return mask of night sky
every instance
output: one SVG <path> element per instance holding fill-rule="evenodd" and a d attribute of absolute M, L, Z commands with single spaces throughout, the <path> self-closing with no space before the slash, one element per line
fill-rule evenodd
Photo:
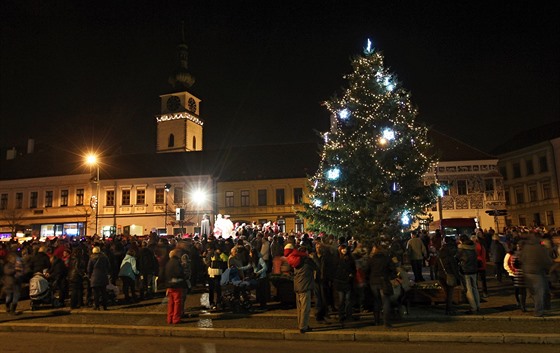
<path fill-rule="evenodd" d="M 351 71 L 349 58 L 361 52 L 368 37 L 383 52 L 386 64 L 410 93 L 420 112 L 419 121 L 488 152 L 521 131 L 560 119 L 560 12 L 554 1 L 251 1 L 40 1 L 4 0 L 0 4 L 0 148 L 24 144 L 29 136 L 42 143 L 56 143 L 70 150 L 96 144 L 106 148 L 121 145 L 124 151 L 153 151 L 155 147 L 155 115 L 159 113 L 159 96 L 173 91 L 167 80 L 176 67 L 176 47 L 181 39 L 181 21 L 185 23 L 186 42 L 189 48 L 189 70 L 197 80 L 191 91 L 202 99 L 201 116 L 205 123 L 205 148 L 224 148 L 230 145 L 316 140 L 315 130 L 326 131 L 330 117 L 321 103 L 339 91 L 344 83 L 342 76 Z"/>

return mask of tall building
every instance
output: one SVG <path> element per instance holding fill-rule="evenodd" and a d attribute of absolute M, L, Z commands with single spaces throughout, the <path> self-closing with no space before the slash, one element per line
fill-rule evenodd
<path fill-rule="evenodd" d="M 505 195 L 507 203 L 508 215 L 508 224 L 515 226 L 524 226 L 528 227 L 543 226 L 547 228 L 558 227 L 560 216 L 560 122 L 555 122 L 541 127 L 525 131 L 519 134 L 494 151 L 499 157 L 499 169 L 504 178 Z"/>
<path fill-rule="evenodd" d="M 173 88 L 172 92 L 160 96 L 161 104 L 161 114 L 156 116 L 157 128 L 157 133 L 156 148 L 158 153 L 201 151 L 203 150 L 203 121 L 200 117 L 200 106 L 201 100 L 190 91 L 195 81 L 194 77 L 188 70 L 188 48 L 185 42 L 184 30 L 183 30 L 182 42 L 177 47 L 178 61 L 177 69 L 169 78 L 169 82 Z"/>

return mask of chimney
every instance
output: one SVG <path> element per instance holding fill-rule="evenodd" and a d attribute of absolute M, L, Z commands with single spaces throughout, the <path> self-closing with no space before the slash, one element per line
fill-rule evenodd
<path fill-rule="evenodd" d="M 6 156 L 6 160 L 11 160 L 15 159 L 16 155 L 16 149 L 15 147 L 11 147 L 13 148 L 7 150 Z"/>
<path fill-rule="evenodd" d="M 34 153 L 34 139 L 30 138 L 29 137 L 27 144 L 27 154 L 31 154 Z"/>

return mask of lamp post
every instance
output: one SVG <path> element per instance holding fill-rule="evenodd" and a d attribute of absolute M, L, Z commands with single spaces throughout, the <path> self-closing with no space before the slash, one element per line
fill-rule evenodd
<path fill-rule="evenodd" d="M 95 224 L 95 233 L 97 236 L 98 232 L 98 227 L 99 205 L 99 193 L 100 171 L 98 159 L 96 155 L 94 154 L 89 154 L 86 158 L 87 163 L 91 166 L 95 166 L 96 168 L 96 176 L 95 181 L 96 185 L 95 208 L 95 213 L 96 217 Z M 103 240 L 105 237 L 103 233 L 103 235 Z"/>
<path fill-rule="evenodd" d="M 168 206 L 168 194 L 170 190 L 171 186 L 171 184 L 167 183 L 164 185 L 165 191 L 165 235 L 167 235 L 167 224 Z"/>

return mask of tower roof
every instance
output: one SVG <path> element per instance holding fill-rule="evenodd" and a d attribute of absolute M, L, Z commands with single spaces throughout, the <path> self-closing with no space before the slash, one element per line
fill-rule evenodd
<path fill-rule="evenodd" d="M 193 86 L 195 82 L 195 78 L 188 70 L 188 47 L 186 43 L 185 35 L 184 22 L 182 22 L 181 35 L 181 43 L 177 47 L 177 67 L 175 71 L 169 76 L 169 82 L 175 90 L 182 91 L 188 89 Z"/>

